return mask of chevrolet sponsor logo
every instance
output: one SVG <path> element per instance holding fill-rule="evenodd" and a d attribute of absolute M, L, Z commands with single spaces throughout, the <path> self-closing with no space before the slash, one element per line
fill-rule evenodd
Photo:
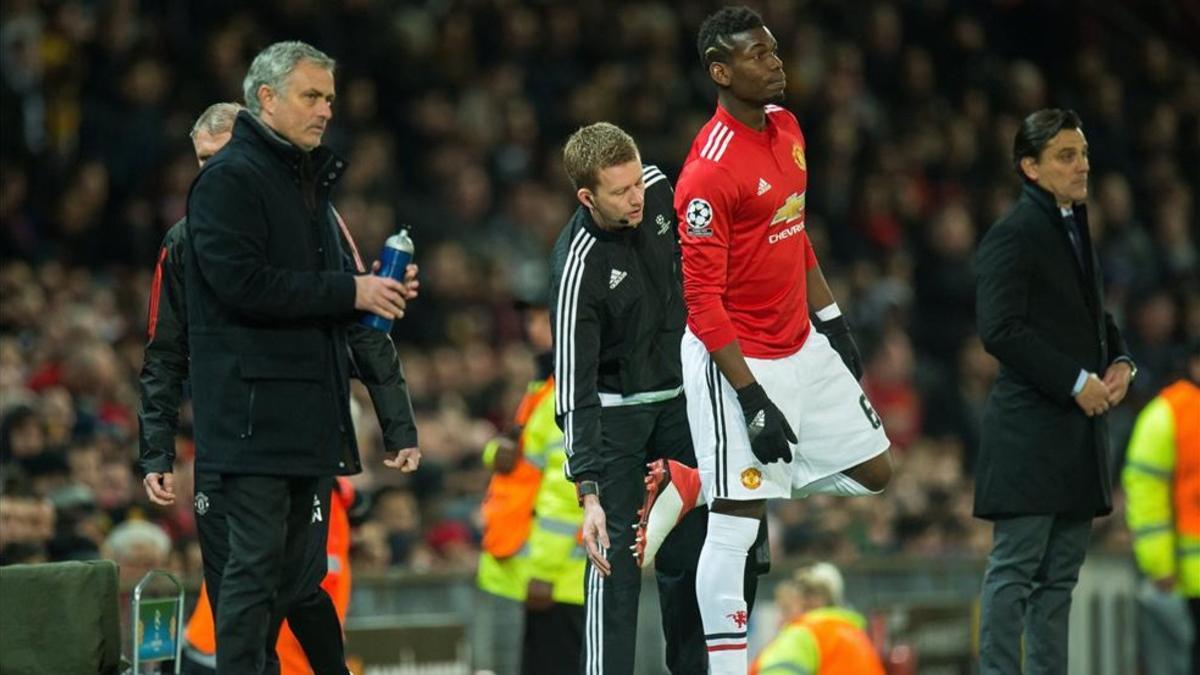
<path fill-rule="evenodd" d="M 774 233 L 770 234 L 768 238 L 768 243 L 772 245 L 776 243 L 801 233 L 805 230 L 805 222 L 801 222 L 797 224 Z"/>
<path fill-rule="evenodd" d="M 790 222 L 797 219 L 802 219 L 804 215 L 806 200 L 805 193 L 794 193 L 787 197 L 783 205 L 777 210 L 772 219 L 770 225 L 772 227 L 779 224 Z"/>

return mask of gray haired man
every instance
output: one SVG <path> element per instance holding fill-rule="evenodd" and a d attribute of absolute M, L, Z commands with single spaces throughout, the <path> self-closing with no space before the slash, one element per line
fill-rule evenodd
<path fill-rule="evenodd" d="M 370 389 L 379 418 L 397 421 L 384 429 L 389 468 L 414 471 L 421 457 L 400 365 L 389 336 L 355 325 L 356 311 L 369 311 L 394 320 L 403 315 L 409 288 L 394 280 L 357 273 L 330 203 L 330 193 L 347 163 L 319 143 L 332 116 L 334 60 L 301 41 L 272 44 L 255 58 L 244 82 L 246 110 L 238 113 L 229 143 L 206 163 L 190 189 L 187 212 L 186 305 L 196 445 L 198 526 L 219 508 L 227 528 L 228 558 L 224 565 L 216 611 L 217 673 L 262 673 L 274 670 L 266 653 L 282 617 L 296 602 L 311 522 L 319 516 L 319 479 L 362 470 L 349 408 L 350 350 L 364 331 L 374 334 L 354 350 L 354 370 Z M 321 637 L 340 642 L 340 627 L 334 624 L 319 630 Z M 220 483 L 209 495 L 199 489 L 201 475 Z M 341 663 L 322 669 L 317 674 L 347 672 Z M 296 632 L 306 649 L 313 642 Z"/>

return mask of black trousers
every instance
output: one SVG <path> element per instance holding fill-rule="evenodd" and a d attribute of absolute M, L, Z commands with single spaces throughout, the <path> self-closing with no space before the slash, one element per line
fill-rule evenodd
<path fill-rule="evenodd" d="M 687 419 L 685 398 L 681 395 L 667 402 L 603 408 L 601 417 L 604 457 L 599 484 L 611 548 L 606 552 L 613 571 L 608 577 L 600 577 L 589 563 L 585 578 L 585 632 L 579 667 L 584 675 L 625 675 L 634 672 L 637 620 L 641 575 L 630 549 L 634 542 L 634 527 L 644 496 L 645 463 L 663 457 L 696 467 L 695 455 Z M 707 654 L 696 596 L 695 572 L 706 529 L 707 510 L 696 509 L 682 520 L 664 542 L 656 559 L 656 571 L 669 672 L 681 675 L 707 672 Z"/>
<path fill-rule="evenodd" d="M 522 675 L 561 675 L 564 671 L 564 664 L 578 663 L 583 639 L 584 606 L 556 602 L 551 608 L 541 611 L 526 610 L 522 655 Z"/>
<path fill-rule="evenodd" d="M 274 648 L 282 620 L 286 618 L 317 675 L 342 675 L 346 672 L 341 627 L 332 601 L 320 585 L 326 574 L 326 546 L 333 478 L 249 476 L 197 472 L 195 480 L 197 526 L 206 582 L 217 631 L 218 673 L 277 673 L 279 668 Z"/>

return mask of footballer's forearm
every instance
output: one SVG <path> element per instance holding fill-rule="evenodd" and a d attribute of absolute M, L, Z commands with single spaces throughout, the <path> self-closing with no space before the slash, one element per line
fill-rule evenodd
<path fill-rule="evenodd" d="M 806 272 L 807 292 L 807 300 L 810 312 L 814 313 L 836 302 L 819 264 L 814 264 Z"/>
<path fill-rule="evenodd" d="M 732 387 L 736 390 L 755 382 L 754 375 L 750 370 L 740 347 L 739 341 L 735 340 L 711 353 L 711 357 Z"/>

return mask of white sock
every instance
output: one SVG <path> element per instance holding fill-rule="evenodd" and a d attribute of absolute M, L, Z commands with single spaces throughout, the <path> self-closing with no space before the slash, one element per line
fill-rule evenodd
<path fill-rule="evenodd" d="M 697 597 L 704 630 L 709 659 L 709 674 L 714 675 L 745 675 L 748 669 L 748 660 L 746 648 L 747 604 L 744 595 L 744 574 L 747 552 L 754 543 L 759 527 L 758 519 L 734 516 L 710 512 L 706 537 L 700 555 L 696 575 Z"/>
<path fill-rule="evenodd" d="M 646 540 L 644 550 L 642 567 L 651 567 L 655 560 L 657 552 L 666 538 L 682 518 L 685 510 L 689 511 L 706 503 L 704 489 L 699 489 L 693 504 L 685 505 L 683 496 L 674 481 L 668 483 L 656 500 L 647 519 L 645 534 Z"/>
<path fill-rule="evenodd" d="M 813 482 L 792 491 L 792 498 L 803 498 L 815 494 L 827 494 L 839 496 L 864 496 L 881 494 L 882 490 L 872 491 L 843 473 L 839 472 Z"/>

